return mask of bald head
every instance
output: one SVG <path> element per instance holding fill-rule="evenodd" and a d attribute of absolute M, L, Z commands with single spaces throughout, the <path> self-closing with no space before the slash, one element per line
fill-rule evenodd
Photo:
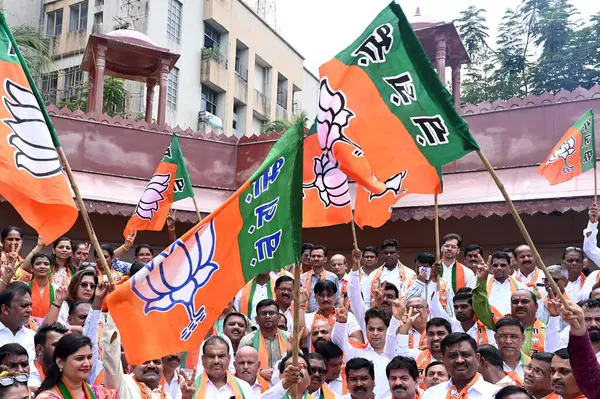
<path fill-rule="evenodd" d="M 252 347 L 248 346 L 245 346 L 238 349 L 235 358 L 234 365 L 236 372 L 236 376 L 253 386 L 256 381 L 256 377 L 261 365 L 258 359 L 258 351 Z"/>
<path fill-rule="evenodd" d="M 346 274 L 347 268 L 347 261 L 345 256 L 341 254 L 335 254 L 337 255 L 333 255 L 330 259 L 330 263 L 332 270 L 336 275 L 340 281 L 344 276 Z"/>

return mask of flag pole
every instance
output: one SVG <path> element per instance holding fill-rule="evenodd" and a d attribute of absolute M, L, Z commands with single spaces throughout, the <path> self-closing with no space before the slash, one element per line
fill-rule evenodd
<path fill-rule="evenodd" d="M 354 211 L 350 211 L 352 212 L 351 229 L 352 227 L 353 241 L 354 249 L 359 249 L 357 238 L 355 222 L 354 215 Z"/>
<path fill-rule="evenodd" d="M 502 194 L 509 209 L 516 223 L 527 243 L 527 244 L 531 249 L 537 264 L 541 268 L 554 291 L 565 307 L 569 307 L 565 298 L 562 294 L 556 283 L 548 271 L 530 235 L 513 203 L 508 194 L 504 186 L 496 172 L 485 155 L 480 149 L 475 151 L 486 168 L 492 177 L 495 183 Z"/>
<path fill-rule="evenodd" d="M 90 219 L 76 182 L 75 181 L 72 170 L 64 152 L 63 148 L 59 146 L 56 149 L 66 173 L 69 181 L 74 193 L 88 234 L 93 247 L 102 266 L 107 276 L 108 280 L 111 285 L 114 284 L 114 280 L 110 271 L 110 269 L 104 257 Z"/>
<path fill-rule="evenodd" d="M 440 239 L 439 218 L 438 193 L 434 194 L 434 225 L 435 235 L 436 261 L 439 261 L 441 256 L 440 251 Z"/>
<path fill-rule="evenodd" d="M 300 312 L 300 286 L 301 266 L 296 263 L 294 270 L 294 282 L 293 286 L 294 290 L 293 299 L 293 325 L 292 348 L 292 364 L 297 367 L 298 363 L 300 338 L 300 322 L 299 318 Z M 298 385 L 295 384 L 290 387 L 290 397 L 295 399 L 297 395 Z"/>
<path fill-rule="evenodd" d="M 595 164 L 593 169 L 594 173 L 594 203 L 598 204 L 597 203 L 597 169 Z"/>
<path fill-rule="evenodd" d="M 194 196 L 191 197 L 199 220 L 197 221 L 200 222 L 202 220 L 201 213 L 200 213 L 198 205 L 194 194 Z"/>

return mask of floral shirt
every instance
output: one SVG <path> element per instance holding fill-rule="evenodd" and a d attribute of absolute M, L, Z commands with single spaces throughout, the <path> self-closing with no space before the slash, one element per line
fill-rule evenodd
<path fill-rule="evenodd" d="M 131 266 L 131 263 L 126 262 L 122 261 L 117 258 L 114 258 L 112 264 L 112 269 L 116 271 L 125 275 L 129 275 L 129 270 Z"/>

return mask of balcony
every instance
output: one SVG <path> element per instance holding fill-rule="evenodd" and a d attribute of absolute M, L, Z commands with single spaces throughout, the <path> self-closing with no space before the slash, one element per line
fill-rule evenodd
<path fill-rule="evenodd" d="M 276 119 L 279 120 L 287 120 L 288 118 L 288 111 L 278 104 L 276 106 Z"/>
<path fill-rule="evenodd" d="M 265 120 L 270 118 L 270 103 L 269 98 L 259 91 L 254 88 L 254 107 L 253 111 L 262 119 Z"/>
<path fill-rule="evenodd" d="M 236 75 L 235 82 L 234 98 L 240 102 L 244 104 L 247 104 L 248 94 L 248 86 L 247 82 L 242 79 L 239 75 Z"/>
<path fill-rule="evenodd" d="M 201 83 L 206 85 L 212 89 L 222 93 L 227 90 L 228 82 L 227 61 L 223 55 L 213 48 L 202 48 L 201 75 Z"/>
<path fill-rule="evenodd" d="M 213 21 L 222 27 L 226 30 L 230 30 L 231 18 L 231 0 L 204 0 L 203 13 L 202 17 L 206 21 Z"/>

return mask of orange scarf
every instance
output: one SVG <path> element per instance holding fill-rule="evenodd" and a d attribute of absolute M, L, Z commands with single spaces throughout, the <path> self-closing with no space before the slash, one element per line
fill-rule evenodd
<path fill-rule="evenodd" d="M 530 354 L 531 355 L 537 352 L 544 352 L 545 340 L 545 333 L 546 327 L 537 317 L 532 327 L 531 337 L 531 341 Z"/>
<path fill-rule="evenodd" d="M 240 309 L 237 310 L 251 319 L 252 313 L 254 312 L 253 305 L 252 305 L 257 283 L 256 277 L 251 280 L 243 287 L 241 296 L 240 301 Z M 268 299 L 275 299 L 274 283 L 273 279 L 269 278 L 267 282 L 267 295 Z"/>
<path fill-rule="evenodd" d="M 457 390 L 456 386 L 452 385 L 449 391 L 448 391 L 446 395 L 446 399 L 468 399 L 468 392 L 471 387 L 481 378 L 482 378 L 481 374 L 477 373 L 476 374 L 470 382 L 459 392 Z"/>
<path fill-rule="evenodd" d="M 94 381 L 94 385 L 97 386 L 103 386 L 104 384 L 104 377 L 105 379 L 104 373 L 104 369 L 102 369 Z M 164 380 L 164 377 L 163 378 Z"/>
<path fill-rule="evenodd" d="M 301 276 L 302 286 L 303 288 L 306 287 L 306 294 L 309 296 L 312 290 L 312 283 L 313 271 L 312 269 L 305 273 Z M 319 280 L 324 280 L 326 276 L 326 272 L 324 268 L 322 268 L 320 273 L 319 276 Z"/>
<path fill-rule="evenodd" d="M 261 388 L 261 393 L 263 393 L 270 389 L 270 387 L 268 383 L 263 377 L 258 374 L 257 375 L 257 380 Z"/>
<path fill-rule="evenodd" d="M 32 292 L 31 294 L 32 304 L 32 311 L 31 316 L 43 318 L 47 315 L 51 305 L 54 301 L 54 287 L 52 283 L 48 282 L 45 288 L 42 293 L 39 285 L 35 279 L 28 284 Z"/>
<path fill-rule="evenodd" d="M 196 393 L 194 397 L 196 399 L 207 399 L 206 393 L 207 387 L 207 381 L 210 379 L 204 371 L 196 380 Z M 235 399 L 249 399 L 244 397 L 241 387 L 238 381 L 228 371 L 227 376 L 227 383 L 231 388 L 233 390 Z"/>
<path fill-rule="evenodd" d="M 528 283 L 524 283 L 528 287 L 533 290 L 537 293 L 536 285 L 538 278 L 540 270 L 536 267 L 533 273 L 533 275 L 530 279 Z M 515 273 L 515 277 L 518 281 L 523 283 L 523 278 L 521 276 L 520 270 L 519 272 Z"/>
<path fill-rule="evenodd" d="M 374 302 L 374 293 L 375 289 L 379 287 L 382 283 L 381 278 L 385 266 L 382 266 L 376 269 L 374 277 L 372 281 L 370 289 L 371 299 L 371 306 Z M 398 268 L 399 278 L 399 282 L 406 282 L 406 267 L 402 263 L 398 262 L 396 267 Z M 401 287 L 395 287 L 400 291 Z"/>
<path fill-rule="evenodd" d="M 452 275 L 444 278 L 450 282 L 452 288 L 455 293 L 461 288 L 466 286 L 465 272 L 464 271 L 465 266 L 456 260 L 452 269 Z M 443 276 L 444 270 L 444 265 L 442 264 L 440 277 L 445 277 Z"/>
<path fill-rule="evenodd" d="M 518 386 L 522 386 L 523 382 L 523 381 L 520 375 L 517 371 L 505 371 L 505 374 L 509 376 Z M 525 367 L 526 366 L 530 363 L 531 359 L 530 357 L 525 354 L 525 353 L 521 352 L 521 361 L 520 359 L 521 364 Z"/>
<path fill-rule="evenodd" d="M 427 366 L 431 363 L 433 358 L 430 350 L 426 349 L 419 354 L 416 360 L 417 367 L 419 371 L 419 383 L 421 383 L 424 378 L 424 372 Z"/>
<path fill-rule="evenodd" d="M 139 388 L 142 399 L 151 399 L 151 395 L 149 395 L 145 388 L 150 388 L 145 385 L 142 385 L 134 376 L 133 378 L 138 387 Z M 161 384 L 158 388 L 160 392 L 160 398 L 162 399 L 166 399 L 164 388 Z"/>
<path fill-rule="evenodd" d="M 34 364 L 40 376 L 40 380 L 43 382 L 45 379 L 45 374 L 41 364 L 39 363 L 37 359 L 35 359 L 34 362 Z"/>
<path fill-rule="evenodd" d="M 485 325 L 480 321 L 477 318 L 477 344 L 478 346 L 485 345 L 489 344 L 489 340 L 487 334 L 487 329 Z"/>
<path fill-rule="evenodd" d="M 447 284 L 445 280 L 439 276 L 438 280 L 439 294 L 439 301 L 443 309 L 447 312 L 448 310 L 448 293 Z"/>
<path fill-rule="evenodd" d="M 258 352 L 258 356 L 261 367 L 269 368 L 269 360 L 268 351 L 266 346 L 265 339 L 260 329 L 256 333 L 254 339 L 253 346 Z M 278 340 L 280 352 L 281 356 L 285 355 L 287 349 L 287 345 L 288 339 L 282 331 L 278 331 L 276 335 Z"/>
<path fill-rule="evenodd" d="M 324 383 L 321 387 L 321 391 L 320 396 L 318 399 L 334 399 L 338 396 L 325 384 Z"/>
<path fill-rule="evenodd" d="M 414 333 L 417 332 L 414 328 L 412 328 L 409 334 L 409 341 L 408 345 L 409 349 L 416 349 L 425 350 L 427 346 L 426 335 L 426 331 L 422 331 L 424 332 L 420 334 L 419 344 L 417 349 L 415 346 L 414 339 Z"/>
<path fill-rule="evenodd" d="M 515 293 L 517 289 L 516 283 L 514 279 L 513 278 L 509 276 L 508 278 L 510 285 L 510 289 L 511 295 Z M 488 297 L 490 296 L 493 288 L 493 283 L 496 279 L 493 277 L 489 279 L 488 278 L 487 287 L 487 291 Z"/>
<path fill-rule="evenodd" d="M 548 395 L 542 398 L 543 399 L 561 399 L 559 398 L 561 397 L 553 392 Z"/>
<path fill-rule="evenodd" d="M 347 395 L 349 392 L 347 385 L 345 369 L 346 366 L 344 362 L 342 365 L 341 373 L 342 379 L 342 395 Z"/>

